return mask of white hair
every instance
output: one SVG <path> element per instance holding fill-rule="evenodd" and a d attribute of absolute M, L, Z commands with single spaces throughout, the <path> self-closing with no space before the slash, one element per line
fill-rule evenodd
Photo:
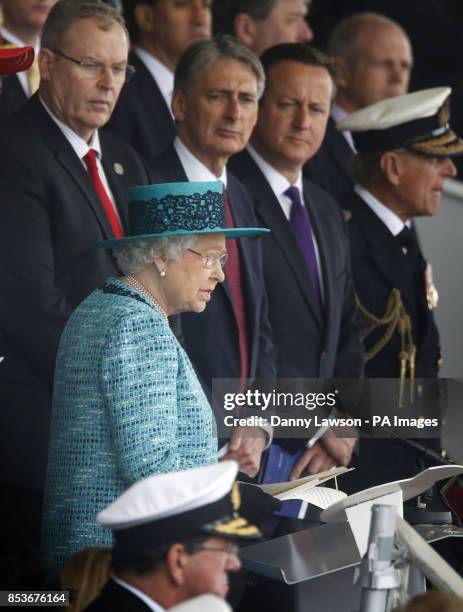
<path fill-rule="evenodd" d="M 197 239 L 196 235 L 191 235 L 162 237 L 149 239 L 141 239 L 136 241 L 123 243 L 112 250 L 117 261 L 118 267 L 123 274 L 132 274 L 140 272 L 146 265 L 150 264 L 154 261 L 154 257 L 158 254 L 162 255 L 167 259 L 179 261 L 181 253 L 192 246 Z"/>

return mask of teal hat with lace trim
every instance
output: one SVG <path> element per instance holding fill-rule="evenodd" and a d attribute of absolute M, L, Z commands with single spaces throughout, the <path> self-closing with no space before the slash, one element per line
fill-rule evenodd
<path fill-rule="evenodd" d="M 190 182 L 168 183 L 133 187 L 129 189 L 129 233 L 123 238 L 100 241 L 95 246 L 103 248 L 113 248 L 126 243 L 153 238 L 194 234 L 223 233 L 227 239 L 256 236 L 271 232 L 267 228 L 244 227 L 227 228 L 224 213 L 224 184 L 220 181 L 214 182 Z"/>

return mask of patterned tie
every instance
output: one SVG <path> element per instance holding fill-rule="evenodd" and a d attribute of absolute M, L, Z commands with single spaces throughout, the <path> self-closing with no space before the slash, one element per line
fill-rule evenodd
<path fill-rule="evenodd" d="M 83 158 L 87 167 L 90 177 L 108 218 L 115 238 L 119 238 L 123 237 L 123 230 L 119 219 L 117 215 L 113 204 L 102 182 L 98 169 L 96 158 L 96 151 L 91 148 Z"/>
<path fill-rule="evenodd" d="M 243 391 L 246 386 L 246 382 L 249 375 L 249 351 L 248 338 L 247 319 L 242 280 L 240 258 L 237 242 L 234 238 L 227 240 L 227 250 L 229 257 L 225 269 L 226 278 L 230 289 L 234 313 L 238 328 L 240 360 L 240 390 Z M 227 189 L 224 189 L 224 210 L 226 225 L 227 228 L 233 228 L 234 224 L 229 197 Z"/>
<path fill-rule="evenodd" d="M 283 193 L 290 199 L 292 203 L 289 222 L 298 243 L 307 265 L 312 284 L 319 301 L 320 307 L 322 303 L 317 262 L 314 242 L 313 239 L 311 221 L 307 209 L 302 203 L 299 189 L 295 186 L 291 186 Z"/>

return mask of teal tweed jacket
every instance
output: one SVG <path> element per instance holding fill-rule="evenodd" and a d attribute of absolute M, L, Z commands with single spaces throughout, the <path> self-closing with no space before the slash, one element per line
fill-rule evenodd
<path fill-rule="evenodd" d="M 153 474 L 185 469 L 217 462 L 217 445 L 215 421 L 210 407 L 187 356 L 177 341 L 164 317 L 146 298 L 116 279 L 110 278 L 74 311 L 61 338 L 55 372 L 50 446 L 45 493 L 42 533 L 42 551 L 45 567 L 52 569 L 59 567 L 68 556 L 85 547 L 97 545 L 111 546 L 111 533 L 96 524 L 96 514 L 110 503 L 129 486 L 138 480 Z"/>

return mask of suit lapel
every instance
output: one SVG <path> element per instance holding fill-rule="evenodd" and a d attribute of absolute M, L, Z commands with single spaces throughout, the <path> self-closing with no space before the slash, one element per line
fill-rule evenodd
<path fill-rule="evenodd" d="M 254 291 L 251 273 L 254 267 L 252 261 L 252 254 L 250 251 L 250 239 L 242 239 L 237 242 L 241 262 L 240 269 L 243 282 L 243 289 L 248 317 L 252 324 L 254 317 L 254 309 L 252 306 L 252 298 Z M 244 227 L 248 225 L 246 218 L 246 211 L 242 210 L 243 205 L 241 198 L 234 182 L 234 177 L 229 175 L 227 188 L 230 200 L 235 227 Z M 224 282 L 224 289 L 231 303 L 231 294 L 228 283 Z M 255 329 L 251 323 L 250 329 Z"/>
<path fill-rule="evenodd" d="M 106 177 L 108 181 L 123 227 L 127 232 L 128 226 L 128 211 L 127 206 L 123 204 L 128 201 L 128 187 L 124 175 L 126 170 L 123 163 L 113 156 L 113 152 L 110 147 L 104 147 L 104 136 L 101 132 L 102 152 L 102 163 Z M 107 219 L 106 214 L 103 216 Z M 100 205 L 102 209 L 104 206 Z"/>
<path fill-rule="evenodd" d="M 326 136 L 327 140 L 327 147 L 335 163 L 351 184 L 352 180 L 350 170 L 350 163 L 354 156 L 354 152 L 351 148 L 343 135 L 336 129 L 334 121 L 330 117 L 329 124 Z"/>
<path fill-rule="evenodd" d="M 164 160 L 164 165 L 166 176 L 169 176 L 170 180 L 175 181 L 184 182 L 188 182 L 188 178 L 186 173 L 174 147 L 173 143 L 167 150 L 163 156 Z"/>
<path fill-rule="evenodd" d="M 103 236 L 107 238 L 113 238 L 113 233 L 110 224 L 103 207 L 84 166 L 65 137 L 43 107 L 36 94 L 26 103 L 23 117 L 27 120 L 32 122 L 32 129 L 38 129 L 44 141 L 54 153 L 59 163 L 74 183 L 77 190 L 81 192 L 87 203 L 93 211 L 101 227 Z"/>
<path fill-rule="evenodd" d="M 167 140 L 170 139 L 174 130 L 174 121 L 169 109 L 154 78 L 145 65 L 136 54 L 132 54 L 130 61 L 132 65 L 136 68 L 137 74 L 139 94 L 140 98 L 145 101 L 146 108 L 152 108 L 155 115 L 154 119 L 158 125 L 161 132 L 165 135 Z"/>
<path fill-rule="evenodd" d="M 246 174 L 246 183 L 254 197 L 256 208 L 256 213 L 260 218 L 264 226 L 270 228 L 274 238 L 278 243 L 306 298 L 312 313 L 318 324 L 323 327 L 322 315 L 318 305 L 319 301 L 314 290 L 305 261 L 296 239 L 276 197 L 265 177 L 246 151 L 240 155 L 240 163 L 249 170 Z"/>
<path fill-rule="evenodd" d="M 409 272 L 404 264 L 404 259 L 399 245 L 388 229 L 377 216 L 357 194 L 353 193 L 347 203 L 353 214 L 352 221 L 357 223 L 365 237 L 369 249 L 367 253 L 355 253 L 356 244 L 350 244 L 354 254 L 353 259 L 358 256 L 371 258 L 390 286 L 400 289 L 405 307 L 408 312 L 419 311 L 422 307 L 416 300 L 415 285 L 411 280 Z M 425 315 L 423 319 L 423 328 L 418 341 L 418 350 L 428 342 L 429 335 L 435 328 L 434 320 L 429 309 L 424 305 Z"/>
<path fill-rule="evenodd" d="M 96 601 L 96 604 L 101 604 L 97 607 L 108 610 L 130 610 L 133 612 L 149 612 L 150 610 L 149 606 L 141 599 L 127 589 L 121 586 L 113 580 L 111 578 L 106 585 L 105 585 Z"/>
<path fill-rule="evenodd" d="M 56 151 L 57 159 L 74 182 L 76 186 L 84 196 L 86 201 L 93 211 L 102 229 L 104 236 L 108 238 L 114 238 L 111 226 L 102 204 L 90 180 L 87 172 L 82 163 L 78 158 L 69 143 L 66 140 Z"/>
<path fill-rule="evenodd" d="M 12 75 L 3 78 L 2 89 L 2 95 L 7 95 L 18 102 L 17 103 L 15 110 L 19 109 L 28 99 L 26 94 L 17 76 L 18 75 Z"/>
<path fill-rule="evenodd" d="M 404 300 L 414 304 L 414 289 L 410 282 L 410 277 L 407 271 L 404 258 L 400 246 L 395 238 L 386 226 L 359 196 L 355 194 L 350 201 L 354 223 L 356 218 L 365 236 L 368 247 L 368 255 L 373 259 L 377 267 L 392 286 L 400 290 Z M 355 252 L 355 244 L 351 247 Z"/>
<path fill-rule="evenodd" d="M 328 330 L 330 322 L 333 319 L 336 308 L 334 301 L 336 276 L 334 255 L 333 252 L 333 245 L 327 232 L 327 228 L 331 225 L 329 219 L 326 219 L 326 214 L 324 209 L 316 201 L 310 192 L 309 184 L 304 180 L 304 200 L 310 216 L 314 233 L 316 240 L 319 253 L 321 274 L 322 278 L 324 299 L 324 313 L 325 325 Z"/>

